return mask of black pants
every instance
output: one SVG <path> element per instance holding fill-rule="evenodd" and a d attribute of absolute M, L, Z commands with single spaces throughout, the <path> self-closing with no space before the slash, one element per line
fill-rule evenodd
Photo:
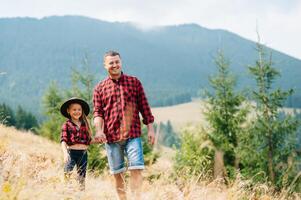
<path fill-rule="evenodd" d="M 87 165 L 87 158 L 88 160 L 87 150 L 75 150 L 72 149 L 68 150 L 70 157 L 69 161 L 66 163 L 64 168 L 65 178 L 68 180 L 70 177 L 71 172 L 74 168 L 76 164 L 77 169 L 78 179 L 78 181 L 80 185 L 80 189 L 83 190 L 85 189 L 85 181 Z"/>

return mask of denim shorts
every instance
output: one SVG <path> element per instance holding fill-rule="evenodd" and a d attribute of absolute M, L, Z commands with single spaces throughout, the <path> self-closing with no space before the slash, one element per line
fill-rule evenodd
<path fill-rule="evenodd" d="M 106 149 L 110 171 L 111 174 L 116 174 L 124 172 L 127 168 L 130 170 L 140 169 L 144 169 L 144 164 L 143 151 L 141 139 L 140 137 L 136 138 L 132 138 L 122 141 L 114 143 L 106 143 Z M 127 167 L 126 165 L 125 160 L 125 156 L 127 160 Z"/>

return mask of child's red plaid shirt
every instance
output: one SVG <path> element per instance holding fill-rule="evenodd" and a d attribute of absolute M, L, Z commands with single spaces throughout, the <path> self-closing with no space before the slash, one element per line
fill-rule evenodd
<path fill-rule="evenodd" d="M 88 129 L 83 120 L 80 127 L 79 127 L 69 119 L 62 125 L 61 134 L 61 142 L 64 141 L 65 141 L 67 145 L 78 144 L 84 144 L 89 145 L 91 140 L 91 138 L 89 135 Z"/>

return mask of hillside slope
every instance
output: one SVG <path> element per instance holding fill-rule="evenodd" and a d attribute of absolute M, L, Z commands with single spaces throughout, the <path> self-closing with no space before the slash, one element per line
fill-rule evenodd
<path fill-rule="evenodd" d="M 0 125 L 0 199 L 4 200 L 7 199 L 27 200 L 32 199 L 46 200 L 71 199 L 85 199 L 89 200 L 100 199 L 115 200 L 113 183 L 110 176 L 106 174 L 100 177 L 93 176 L 89 171 L 86 182 L 86 192 L 78 192 L 74 191 L 74 187 L 65 187 L 63 180 L 62 156 L 59 144 L 54 143 L 28 132 L 22 132 Z M 148 200 L 168 199 L 172 200 L 181 199 L 210 199 L 214 200 L 221 199 L 226 199 L 226 190 L 221 192 L 220 187 L 210 186 L 202 187 L 191 184 L 189 189 L 185 191 L 181 190 L 174 184 L 170 183 L 167 178 L 168 175 L 171 170 L 171 162 L 170 158 L 172 154 L 168 149 L 161 149 L 161 157 L 156 164 L 144 171 L 143 199 Z M 152 183 L 146 180 L 153 175 L 161 177 Z"/>
<path fill-rule="evenodd" d="M 62 155 L 60 145 L 35 135 L 29 132 L 18 131 L 14 128 L 6 127 L 0 124 L 0 200 L 30 200 L 34 199 L 43 200 L 56 200 L 60 199 L 69 200 L 93 200 L 97 199 L 116 200 L 112 177 L 106 173 L 101 176 L 95 176 L 92 172 L 88 172 L 86 182 L 86 188 L 85 192 L 78 192 L 76 182 L 70 185 L 65 185 L 63 179 L 63 170 Z M 239 200 L 243 199 L 262 200 L 267 200 L 286 199 L 286 191 L 278 195 L 264 184 L 254 185 L 250 188 L 250 182 L 238 179 L 229 185 L 228 187 L 216 181 L 210 182 L 201 180 L 198 184 L 193 180 L 188 180 L 184 185 L 179 183 L 177 179 L 173 181 L 170 177 L 172 169 L 172 159 L 174 154 L 173 150 L 155 146 L 155 150 L 159 152 L 161 156 L 157 162 L 151 166 L 147 166 L 143 173 L 144 178 L 142 192 L 142 200 Z M 299 194 L 293 194 L 291 199 L 300 200 Z M 128 197 L 130 195 L 128 190 Z"/>
<path fill-rule="evenodd" d="M 162 107 L 158 107 L 152 108 L 153 115 L 155 116 L 155 122 L 158 123 L 162 122 L 165 123 L 168 121 L 170 121 L 173 127 L 178 131 L 182 128 L 187 125 L 195 125 L 201 123 L 205 123 L 204 113 L 203 115 L 202 111 L 204 108 L 204 104 L 199 100 L 194 100 L 194 101 L 187 103 L 180 104 L 172 106 Z"/>

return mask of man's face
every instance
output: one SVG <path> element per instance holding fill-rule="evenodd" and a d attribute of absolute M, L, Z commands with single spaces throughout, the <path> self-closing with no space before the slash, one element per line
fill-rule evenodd
<path fill-rule="evenodd" d="M 109 75 L 113 76 L 117 76 L 121 74 L 122 65 L 120 57 L 117 55 L 115 56 L 106 56 L 104 62 L 104 66 L 107 71 L 108 71 Z"/>

